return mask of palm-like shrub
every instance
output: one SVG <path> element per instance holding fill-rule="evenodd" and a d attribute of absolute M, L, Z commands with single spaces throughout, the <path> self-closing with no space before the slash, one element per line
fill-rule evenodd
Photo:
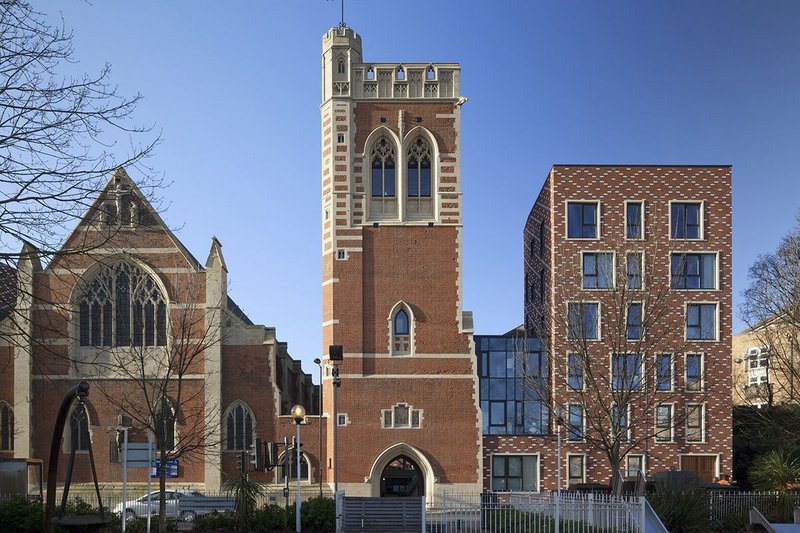
<path fill-rule="evenodd" d="M 754 487 L 758 490 L 779 491 L 776 519 L 782 521 L 791 521 L 793 512 L 790 490 L 800 488 L 800 457 L 795 453 L 789 453 L 782 449 L 768 451 L 755 460 L 749 472 L 749 478 Z"/>
<path fill-rule="evenodd" d="M 791 454 L 781 449 L 769 451 L 757 458 L 749 472 L 749 478 L 754 487 L 758 490 L 781 491 L 788 491 L 797 487 L 800 482 L 800 458 L 795 454 Z"/>
<path fill-rule="evenodd" d="M 243 531 L 247 529 L 254 510 L 256 505 L 256 500 L 263 492 L 261 485 L 254 481 L 250 480 L 248 474 L 242 472 L 234 476 L 227 477 L 223 484 L 223 490 L 233 493 L 236 505 L 235 512 L 239 529 Z"/>
<path fill-rule="evenodd" d="M 684 481 L 666 480 L 656 480 L 655 485 L 655 492 L 647 497 L 654 510 L 671 533 L 698 533 L 710 531 L 707 492 L 695 483 L 688 483 Z"/>

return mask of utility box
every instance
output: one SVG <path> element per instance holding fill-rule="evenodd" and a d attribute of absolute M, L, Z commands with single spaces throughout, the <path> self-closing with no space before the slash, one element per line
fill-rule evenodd
<path fill-rule="evenodd" d="M 17 495 L 25 496 L 27 500 L 32 501 L 42 500 L 43 489 L 42 484 L 42 460 L 38 459 L 13 458 L 15 459 L 0 459 L 0 496 L 6 497 Z"/>

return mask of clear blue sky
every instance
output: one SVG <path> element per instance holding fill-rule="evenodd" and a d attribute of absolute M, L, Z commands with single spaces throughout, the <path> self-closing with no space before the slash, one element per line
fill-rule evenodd
<path fill-rule="evenodd" d="M 345 21 L 362 35 L 365 61 L 461 62 L 462 92 L 470 100 L 463 108 L 462 182 L 465 197 L 464 280 L 465 310 L 473 310 L 478 333 L 501 333 L 522 322 L 522 228 L 529 209 L 552 163 L 733 164 L 734 177 L 733 302 L 738 306 L 749 266 L 758 254 L 772 249 L 794 223 L 800 200 L 800 2 L 736 0 L 698 1 L 547 1 L 407 0 L 401 3 L 372 0 L 347 0 Z M 272 325 L 307 371 L 315 373 L 311 360 L 321 354 L 320 167 L 320 58 L 322 34 L 339 21 L 340 3 L 321 0 L 84 2 L 79 0 L 47 0 L 33 4 L 74 29 L 78 68 L 94 72 L 104 61 L 113 64 L 112 79 L 126 95 L 141 91 L 145 98 L 136 113 L 140 123 L 155 123 L 165 139 L 149 163 L 174 183 L 162 194 L 170 205 L 164 216 L 183 242 L 203 262 L 214 234 L 221 240 L 229 269 L 231 295 L 255 322 Z"/>

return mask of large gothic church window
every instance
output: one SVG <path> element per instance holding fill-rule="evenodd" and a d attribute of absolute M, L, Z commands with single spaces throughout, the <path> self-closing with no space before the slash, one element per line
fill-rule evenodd
<path fill-rule="evenodd" d="M 385 138 L 381 138 L 374 145 L 370 156 L 371 166 L 371 177 L 370 181 L 371 189 L 370 213 L 373 218 L 392 218 L 397 216 L 396 183 L 396 156 L 393 144 Z"/>
<path fill-rule="evenodd" d="M 432 214 L 431 191 L 432 176 L 431 171 L 431 154 L 429 145 L 423 137 L 418 137 L 409 147 L 407 155 L 407 213 L 410 218 L 419 217 L 428 217 Z"/>
<path fill-rule="evenodd" d="M 78 451 L 88 451 L 90 443 L 89 420 L 87 411 L 83 404 L 78 404 L 73 410 L 70 417 L 70 444 Z"/>
<path fill-rule="evenodd" d="M 99 347 L 134 346 L 166 346 L 166 306 L 165 299 L 152 277 L 137 266 L 124 262 L 120 262 L 114 265 L 102 267 L 86 288 L 80 300 L 80 345 Z"/>
<path fill-rule="evenodd" d="M 248 450 L 251 446 L 253 442 L 253 436 L 254 418 L 250 410 L 245 406 L 238 402 L 229 409 L 225 418 L 226 437 L 225 440 L 227 450 Z"/>

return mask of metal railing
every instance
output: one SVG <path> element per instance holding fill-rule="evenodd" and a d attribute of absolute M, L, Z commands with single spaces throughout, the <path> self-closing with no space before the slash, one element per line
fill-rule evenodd
<path fill-rule="evenodd" d="M 431 533 L 479 532 L 540 533 L 558 531 L 562 533 L 591 533 L 605 531 L 624 533 L 643 533 L 645 509 L 643 497 L 596 494 L 562 493 L 563 494 L 493 492 L 462 494 L 444 492 L 440 498 L 426 511 L 426 525 Z"/>
<path fill-rule="evenodd" d="M 792 507 L 800 505 L 800 493 L 790 493 L 783 496 L 778 492 L 729 492 L 710 492 L 708 496 L 709 516 L 712 521 L 725 521 L 735 516 L 746 517 L 752 507 L 757 508 L 763 515 L 772 516 L 780 513 L 783 506 L 791 505 Z M 784 498 L 789 498 L 787 502 Z"/>

